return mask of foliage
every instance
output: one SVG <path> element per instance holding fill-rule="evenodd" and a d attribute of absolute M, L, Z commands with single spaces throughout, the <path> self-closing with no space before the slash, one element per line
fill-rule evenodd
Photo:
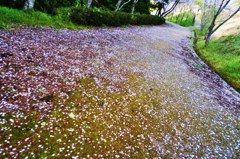
<path fill-rule="evenodd" d="M 169 0 L 153 0 L 153 4 L 152 2 L 151 7 L 152 8 L 156 10 L 158 15 L 161 15 L 162 12 L 166 6 L 170 3 Z"/>
<path fill-rule="evenodd" d="M 114 0 L 96 0 L 98 1 L 93 1 L 92 4 L 93 7 L 102 8 L 104 8 L 110 10 L 114 10 L 115 8 L 115 6 L 117 2 L 117 0 L 113 1 Z"/>
<path fill-rule="evenodd" d="M 6 6 L 11 8 L 22 9 L 24 6 L 26 0 L 0 0 L 0 5 L 2 6 Z"/>
<path fill-rule="evenodd" d="M 75 8 L 73 9 L 70 17 L 72 21 L 78 24 L 82 25 L 101 26 L 116 26 L 131 25 L 129 24 L 136 25 L 157 25 L 162 24 L 166 21 L 162 18 L 157 16 L 147 15 L 139 15 L 141 14 L 134 15 L 127 13 L 120 12 L 106 11 L 102 11 L 94 9 Z"/>
<path fill-rule="evenodd" d="M 219 39 L 215 40 L 213 40 L 210 42 L 208 47 L 204 48 L 204 41 L 200 41 L 197 46 L 197 50 L 200 56 L 223 78 L 239 91 L 240 91 L 240 35 L 235 35 L 237 36 L 231 36 L 223 37 Z"/>
<path fill-rule="evenodd" d="M 67 7 L 74 6 L 76 4 L 76 0 L 36 0 L 34 5 L 34 9 L 47 13 L 52 14 L 57 14 L 57 8 L 62 7 Z M 17 9 L 21 9 L 23 8 L 26 1 L 27 0 L 7 0 L 9 1 L 4 0 L 0 0 L 0 5 L 3 6 L 4 6 Z"/>
<path fill-rule="evenodd" d="M 23 25 L 21 24 L 32 26 L 48 26 L 58 28 L 67 28 L 76 29 L 81 27 L 79 26 L 77 26 L 72 23 L 66 18 L 67 16 L 67 10 L 61 9 L 61 11 L 60 13 L 65 13 L 65 15 L 63 14 L 62 15 L 60 14 L 56 16 L 51 16 L 41 12 L 37 11 L 29 10 L 24 10 L 26 11 L 20 10 L 12 9 L 4 7 L 0 7 L 0 28 L 8 28 L 12 26 L 10 25 Z"/>
<path fill-rule="evenodd" d="M 136 5 L 135 9 L 136 11 L 135 10 L 136 13 L 145 14 L 150 14 L 150 5 L 151 5 L 149 0 L 139 0 L 139 1 Z"/>
<path fill-rule="evenodd" d="M 47 13 L 52 14 L 57 14 L 57 8 L 62 7 L 70 7 L 75 5 L 75 0 L 36 0 L 34 7 L 34 9 Z"/>
<path fill-rule="evenodd" d="M 194 18 L 192 14 L 189 12 L 185 12 L 181 13 L 177 15 L 172 16 L 166 19 L 169 20 L 167 21 L 173 22 L 185 27 L 193 26 L 193 18 Z"/>
<path fill-rule="evenodd" d="M 57 8 L 78 6 L 84 7 L 84 3 L 86 6 L 86 0 L 36 0 L 34 5 L 34 9 L 37 10 L 50 14 L 52 14 L 56 15 L 57 13 Z M 95 8 L 100 8 L 104 10 L 109 10 L 114 11 L 116 6 L 117 1 L 109 0 L 99 0 L 97 1 L 92 1 L 92 7 Z M 0 0 L 0 5 L 2 6 L 6 6 L 12 8 L 18 9 L 22 9 L 26 0 L 7 0 L 9 1 L 4 0 Z M 150 5 L 150 1 L 148 0 L 140 0 L 136 5 L 135 9 L 137 13 L 146 14 L 150 14 L 149 9 Z M 125 6 L 122 11 L 127 12 L 131 12 L 132 3 L 131 2 Z"/>
<path fill-rule="evenodd" d="M 145 14 L 150 14 L 150 7 L 151 5 L 149 0 L 139 0 L 135 7 L 135 11 L 136 13 Z M 123 7 L 121 11 L 129 13 L 131 13 L 132 9 L 132 2 L 129 3 L 125 6 Z"/>
<path fill-rule="evenodd" d="M 137 14 L 133 16 L 132 19 L 131 24 L 136 25 L 158 25 L 164 23 L 165 21 L 164 19 L 157 16 L 147 15 Z"/>

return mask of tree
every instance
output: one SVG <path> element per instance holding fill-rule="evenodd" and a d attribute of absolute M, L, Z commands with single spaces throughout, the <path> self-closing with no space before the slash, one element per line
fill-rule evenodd
<path fill-rule="evenodd" d="M 156 15 L 161 16 L 161 15 L 165 10 L 165 9 L 169 2 L 169 0 L 154 0 L 155 4 L 152 5 L 156 8 L 157 12 L 156 10 Z"/>
<path fill-rule="evenodd" d="M 12 8 L 18 9 L 22 9 L 23 8 L 26 1 L 27 0 L 0 0 L 0 5 L 2 6 L 6 6 Z"/>
<path fill-rule="evenodd" d="M 179 4 L 180 0 L 153 0 L 155 1 L 155 5 L 157 8 L 157 15 L 162 16 L 160 17 L 165 17 L 171 13 L 176 7 Z"/>
<path fill-rule="evenodd" d="M 142 14 L 150 14 L 150 4 L 151 6 L 150 0 L 139 0 L 135 7 L 135 12 Z"/>
<path fill-rule="evenodd" d="M 122 0 L 118 0 L 117 4 L 116 5 L 115 11 L 118 11 L 122 2 Z"/>
<path fill-rule="evenodd" d="M 24 9 L 33 9 L 35 1 L 36 0 L 28 0 L 25 2 Z"/>
<path fill-rule="evenodd" d="M 34 7 L 35 10 L 38 10 L 49 14 L 53 14 L 53 15 L 57 14 L 57 8 L 64 7 L 70 7 L 78 5 L 79 3 L 81 4 L 83 0 L 79 1 L 81 0 L 35 0 Z M 80 2 L 77 2 L 78 1 Z"/>
<path fill-rule="evenodd" d="M 92 3 L 92 0 L 87 0 L 87 7 L 90 8 Z"/>
<path fill-rule="evenodd" d="M 205 47 L 207 47 L 209 43 L 211 37 L 214 32 L 225 23 L 230 19 L 236 14 L 240 11 L 240 6 L 236 7 L 238 8 L 224 20 L 219 24 L 216 27 L 216 21 L 219 16 L 228 5 L 229 4 L 231 0 L 221 0 L 219 4 L 215 3 L 214 4 L 213 9 L 214 7 L 214 14 L 212 19 L 210 23 L 210 25 L 207 30 L 207 32 L 205 36 Z M 216 0 L 215 1 L 216 3 Z"/>
<path fill-rule="evenodd" d="M 135 7 L 138 2 L 138 0 L 133 0 L 132 10 L 132 14 L 134 14 L 135 10 Z"/>
<path fill-rule="evenodd" d="M 126 2 L 122 4 L 122 0 L 118 0 L 117 4 L 116 4 L 116 8 L 115 11 L 118 11 L 121 10 L 123 7 L 132 1 L 131 0 L 127 0 Z M 121 4 L 122 4 L 122 5 Z"/>
<path fill-rule="evenodd" d="M 115 10 L 116 2 L 118 0 L 93 0 L 92 3 L 91 7 L 92 5 L 92 7 L 101 8 L 104 10 Z"/>
<path fill-rule="evenodd" d="M 134 13 L 138 12 L 136 13 L 145 14 L 150 14 L 150 0 L 118 0 L 115 6 L 115 11 L 122 11 L 134 14 Z M 128 5 L 130 4 L 131 1 L 132 3 L 132 5 Z"/>

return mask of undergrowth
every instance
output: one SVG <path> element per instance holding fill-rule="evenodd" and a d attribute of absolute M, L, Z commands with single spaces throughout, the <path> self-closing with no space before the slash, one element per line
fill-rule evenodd
<path fill-rule="evenodd" d="M 193 17 L 191 13 L 189 12 L 183 12 L 185 13 L 176 14 L 178 15 L 171 16 L 168 18 L 166 19 L 169 21 L 185 27 L 193 26 Z"/>
<path fill-rule="evenodd" d="M 79 29 L 84 28 L 84 27 L 77 25 L 73 24 L 71 21 L 66 18 L 65 14 L 66 14 L 64 9 L 60 9 L 59 12 L 59 14 L 54 16 L 41 12 L 32 10 L 22 10 L 12 9 L 5 7 L 0 6 L 0 29 L 7 29 L 12 27 L 13 26 L 18 25 L 37 26 L 44 26 L 56 28 L 60 28 Z"/>
<path fill-rule="evenodd" d="M 70 19 L 77 24 L 81 25 L 100 26 L 114 26 L 133 25 L 159 25 L 165 23 L 165 19 L 161 17 L 157 16 L 141 14 L 133 14 L 122 12 L 106 11 L 97 9 L 77 8 L 72 8 Z"/>

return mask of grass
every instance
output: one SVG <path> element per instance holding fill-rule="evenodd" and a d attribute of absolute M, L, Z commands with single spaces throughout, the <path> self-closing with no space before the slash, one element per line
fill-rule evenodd
<path fill-rule="evenodd" d="M 230 36 L 222 37 L 218 39 L 214 39 L 210 41 L 210 43 L 208 47 L 204 48 L 204 41 L 199 41 L 198 45 L 197 46 L 197 50 L 201 58 L 207 63 L 224 79 L 238 91 L 240 91 L 240 35 L 231 36 L 233 35 Z"/>
<path fill-rule="evenodd" d="M 181 13 L 177 15 L 172 16 L 166 19 L 169 21 L 185 27 L 193 26 L 192 25 L 193 17 L 191 13 L 187 12 L 183 12 L 185 13 Z"/>
<path fill-rule="evenodd" d="M 59 14 L 55 16 L 48 15 L 48 14 L 37 11 L 31 10 L 22 10 L 12 9 L 5 7 L 0 6 L 0 29 L 7 29 L 12 27 L 16 25 L 38 26 L 45 26 L 55 28 L 60 28 L 77 29 L 81 29 L 84 27 L 77 25 L 73 24 L 67 17 L 62 14 Z"/>

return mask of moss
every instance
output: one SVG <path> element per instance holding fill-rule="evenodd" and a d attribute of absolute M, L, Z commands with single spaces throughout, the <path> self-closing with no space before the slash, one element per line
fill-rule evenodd
<path fill-rule="evenodd" d="M 17 132 L 19 138 L 14 141 L 30 137 L 29 141 L 33 144 L 23 153 L 19 157 L 30 156 L 34 154 L 33 158 L 51 157 L 56 158 L 74 156 L 98 158 L 115 158 L 117 153 L 121 159 L 129 156 L 132 158 L 153 158 L 162 157 L 171 158 L 175 152 L 180 159 L 180 154 L 192 153 L 197 157 L 203 157 L 207 148 L 217 146 L 226 146 L 227 142 L 216 143 L 208 138 L 209 133 L 209 124 L 215 117 L 213 111 L 205 111 L 207 118 L 203 119 L 201 114 L 197 114 L 190 106 L 185 105 L 178 99 L 184 96 L 176 97 L 175 93 L 164 88 L 154 87 L 139 90 L 139 87 L 146 83 L 142 74 L 127 72 L 128 81 L 117 83 L 122 86 L 120 90 L 109 92 L 108 87 L 111 82 L 103 78 L 103 85 L 99 86 L 96 84 L 94 78 L 90 77 L 81 79 L 79 87 L 69 93 L 63 104 L 59 105 L 59 98 L 55 95 L 52 100 L 54 107 L 50 112 L 44 112 L 44 118 L 39 118 L 38 112 L 24 112 L 24 116 L 29 116 L 29 118 L 19 118 L 20 122 L 28 121 L 27 132 L 23 131 Z M 227 129 L 217 124 L 215 132 L 220 132 L 224 130 L 225 135 L 232 131 Z M 170 84 L 165 86 L 173 89 L 180 94 L 186 93 Z M 13 127 L 3 135 L 7 136 L 17 129 Z M 216 138 L 222 140 L 222 133 L 218 133 Z M 28 142 L 19 144 L 19 148 L 23 148 Z M 35 133 L 29 131 L 35 125 L 39 126 L 34 129 Z M 166 152 L 163 154 L 159 154 L 158 149 Z M 187 98 L 182 100 L 191 101 Z M 70 114 L 75 114 L 72 118 Z M 41 125 L 42 121 L 46 123 Z M 131 87 L 131 91 L 127 89 Z M 201 146 L 197 149 L 200 144 Z"/>

